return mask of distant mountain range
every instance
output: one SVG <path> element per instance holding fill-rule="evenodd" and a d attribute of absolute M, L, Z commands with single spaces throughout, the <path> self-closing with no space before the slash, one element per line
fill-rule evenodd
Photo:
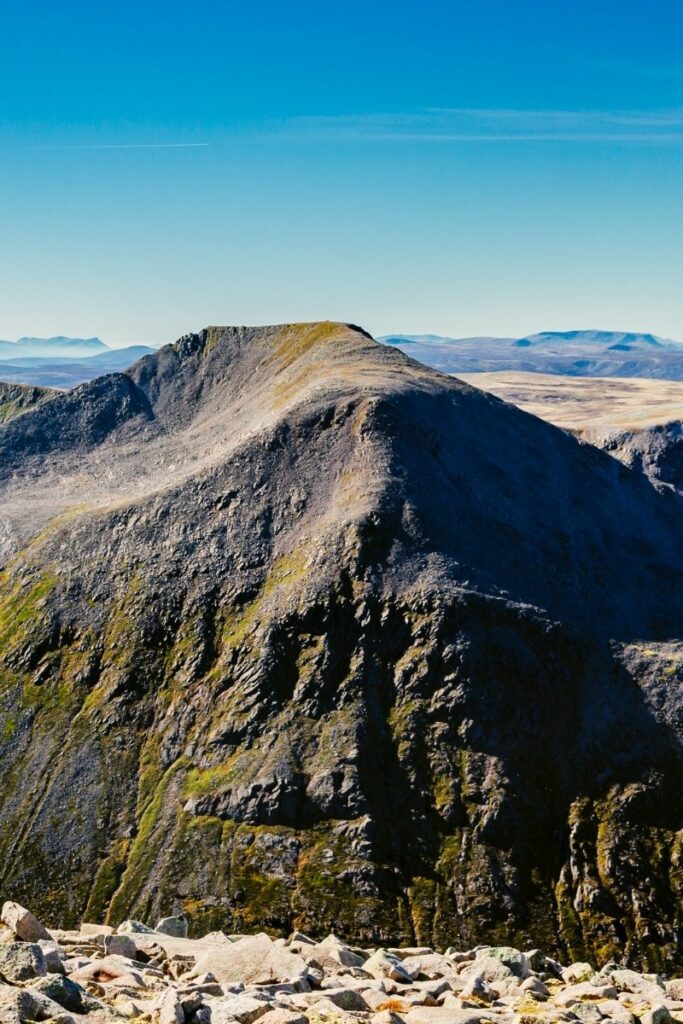
<path fill-rule="evenodd" d="M 109 346 L 98 338 L 94 337 L 85 339 L 60 336 L 47 338 L 25 337 L 20 338 L 15 342 L 0 339 L 0 360 L 14 360 L 18 355 L 45 358 L 86 358 L 109 350 Z"/>
<path fill-rule="evenodd" d="M 136 345 L 115 349 L 96 337 L 86 339 L 57 336 L 48 338 L 22 337 L 15 342 L 0 340 L 0 380 L 44 387 L 70 388 L 104 374 L 124 370 L 140 358 L 155 351 L 152 346 Z"/>
<path fill-rule="evenodd" d="M 683 380 L 683 343 L 649 334 L 589 329 L 560 332 L 541 332 L 520 338 L 494 337 L 451 338 L 433 335 L 388 335 L 377 339 L 384 343 L 397 347 L 421 362 L 447 373 L 464 373 L 510 371 L 548 373 L 576 376 L 600 376 L 641 377 Z"/>

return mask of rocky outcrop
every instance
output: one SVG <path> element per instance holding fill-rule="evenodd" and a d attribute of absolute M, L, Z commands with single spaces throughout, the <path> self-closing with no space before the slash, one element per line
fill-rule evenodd
<path fill-rule="evenodd" d="M 602 431 L 595 430 L 583 432 L 585 439 L 613 455 L 629 467 L 642 472 L 654 483 L 670 486 L 678 492 L 683 494 L 683 421 L 675 421 L 649 426 L 641 429 Z"/>
<path fill-rule="evenodd" d="M 195 937 L 211 930 L 334 933 L 361 945 L 473 948 L 477 944 L 541 947 L 554 956 L 665 969 L 679 962 L 681 875 L 683 528 L 680 500 L 586 443 L 453 379 L 445 378 L 344 324 L 314 324 L 261 329 L 209 328 L 145 358 L 129 372 L 90 383 L 0 428 L 0 549 L 7 564 L 0 588 L 0 889 L 67 928 L 85 917 L 109 922 L 183 912 Z"/>
<path fill-rule="evenodd" d="M 0 423 L 6 422 L 24 412 L 35 408 L 55 396 L 58 392 L 49 388 L 37 387 L 30 385 L 7 383 L 0 381 Z"/>

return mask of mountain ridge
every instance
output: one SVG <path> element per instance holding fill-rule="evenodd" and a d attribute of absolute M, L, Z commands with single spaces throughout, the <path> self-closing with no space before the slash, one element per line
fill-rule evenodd
<path fill-rule="evenodd" d="M 676 865 L 680 865 L 681 705 L 672 682 L 682 675 L 681 500 L 600 451 L 468 385 L 443 377 L 348 325 L 325 323 L 256 328 L 207 328 L 143 358 L 130 371 L 86 384 L 0 427 L 0 548 L 7 570 L 0 581 L 0 804 L 6 825 L 0 838 L 0 871 L 5 892 L 66 925 L 82 916 L 115 922 L 177 906 L 189 914 L 196 934 L 219 927 L 328 930 L 381 942 L 521 941 L 650 964 L 677 962 Z"/>

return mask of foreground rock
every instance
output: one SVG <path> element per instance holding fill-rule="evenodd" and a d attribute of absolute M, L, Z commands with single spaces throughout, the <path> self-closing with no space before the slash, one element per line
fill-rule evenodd
<path fill-rule="evenodd" d="M 561 964 L 536 950 L 523 951 L 507 946 L 487 946 L 470 950 L 438 952 L 427 947 L 383 949 L 352 946 L 332 935 L 319 942 L 299 932 L 275 941 L 264 933 L 251 936 L 211 934 L 199 940 L 152 929 L 139 922 L 125 922 L 119 930 L 86 924 L 71 932 L 42 930 L 53 937 L 35 943 L 24 941 L 8 927 L 0 944 L 0 1024 L 25 1024 L 50 1020 L 58 1024 L 120 1024 L 132 1020 L 161 1024 L 386 1024 L 630 1024 L 683 1024 L 683 978 L 665 979 L 609 964 L 599 970 L 587 963 Z M 20 926 L 27 913 L 6 903 L 2 920 L 12 919 Z M 127 955 L 107 951 L 118 936 L 128 939 Z M 185 931 L 175 918 L 170 932 Z"/>

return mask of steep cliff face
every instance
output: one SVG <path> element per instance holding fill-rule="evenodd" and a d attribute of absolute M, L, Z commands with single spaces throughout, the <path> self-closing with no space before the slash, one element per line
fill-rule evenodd
<path fill-rule="evenodd" d="M 343 324 L 313 324 L 260 329 L 210 328 L 142 360 L 129 372 L 90 383 L 0 428 L 1 548 L 6 564 L 0 583 L 0 889 L 67 925 L 83 915 L 120 920 L 183 908 L 197 933 L 214 928 L 331 931 L 375 941 L 455 942 L 516 941 L 604 959 L 618 952 L 656 968 L 676 959 L 682 903 L 683 519 L 680 499 L 586 444 L 456 380 L 443 377 Z"/>
<path fill-rule="evenodd" d="M 655 483 L 668 485 L 679 492 L 683 492 L 683 422 L 679 420 L 668 422 L 637 429 L 614 431 L 587 431 L 584 435 L 587 440 L 609 452 L 628 466 L 642 472 Z"/>

